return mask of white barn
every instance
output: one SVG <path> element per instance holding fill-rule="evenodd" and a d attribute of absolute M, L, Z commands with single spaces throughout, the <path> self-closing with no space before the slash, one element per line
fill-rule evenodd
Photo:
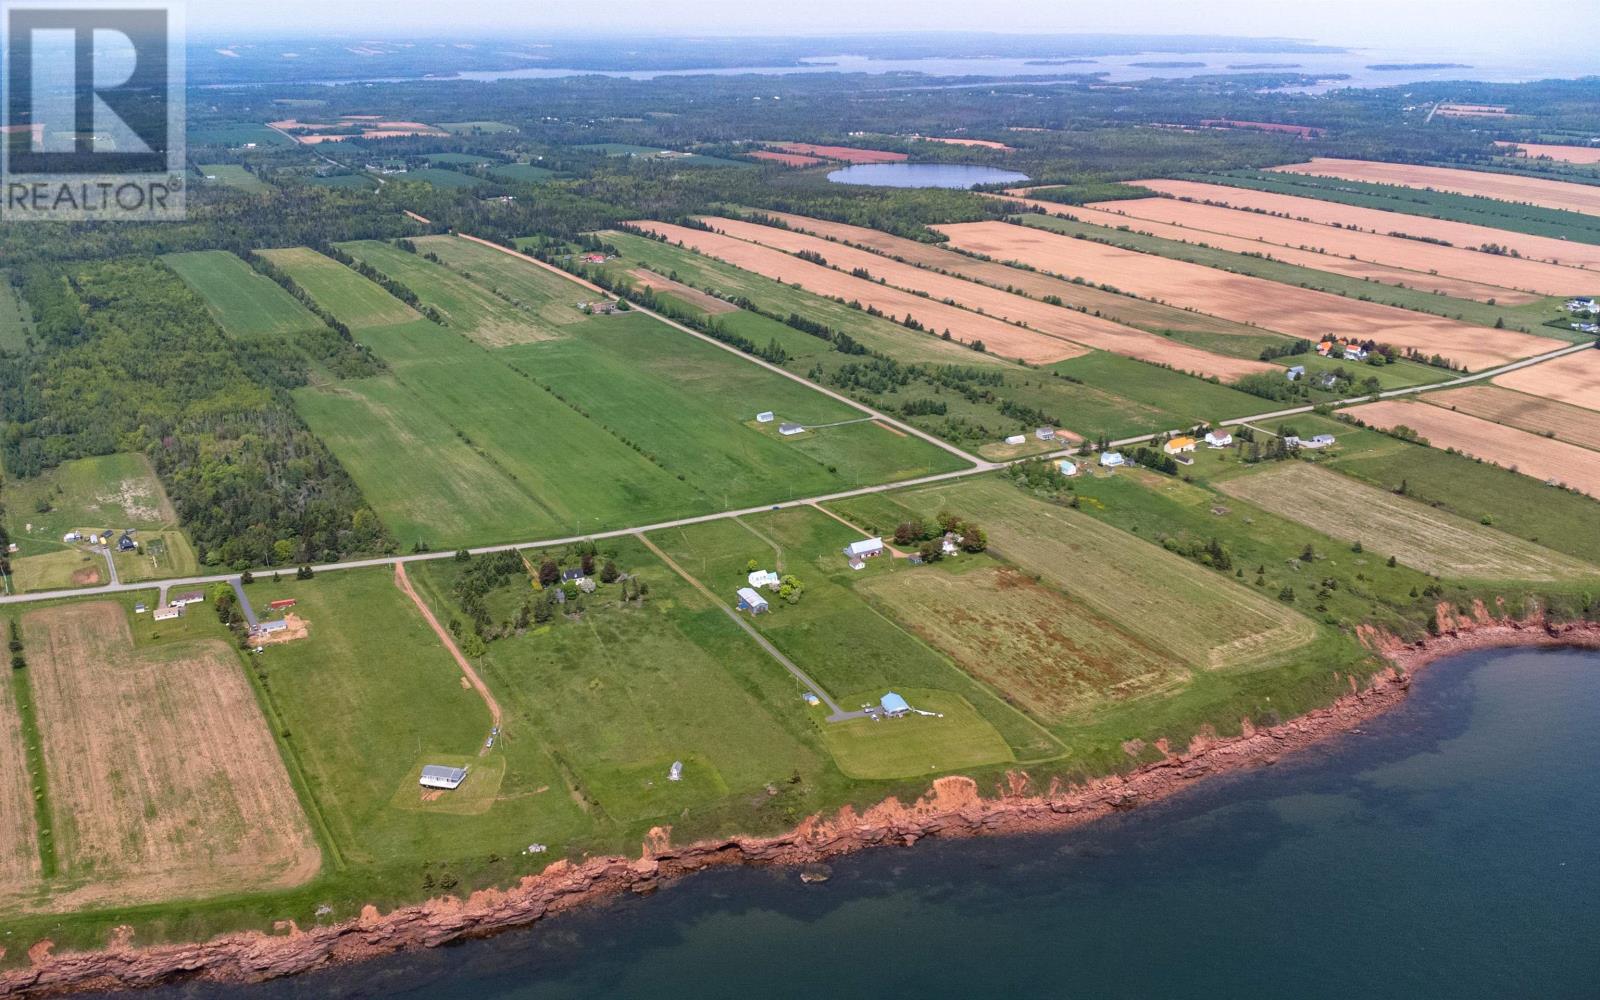
<path fill-rule="evenodd" d="M 845 547 L 844 552 L 851 560 L 873 557 L 881 554 L 884 548 L 882 537 L 873 537 L 856 541 Z"/>
<path fill-rule="evenodd" d="M 752 614 L 761 614 L 769 610 L 768 601 L 755 590 L 748 586 L 737 591 L 739 609 L 748 611 Z"/>
<path fill-rule="evenodd" d="M 448 790 L 452 790 L 460 786 L 467 775 L 467 769 L 438 765 L 425 765 L 422 770 L 419 782 L 422 787 Z"/>

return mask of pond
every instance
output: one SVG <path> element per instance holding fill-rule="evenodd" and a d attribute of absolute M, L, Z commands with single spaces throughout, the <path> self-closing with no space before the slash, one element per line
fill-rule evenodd
<path fill-rule="evenodd" d="M 884 186 L 904 188 L 932 188 L 969 189 L 980 184 L 1019 183 L 1029 181 L 1026 174 L 985 166 L 931 163 L 883 163 L 879 164 L 856 164 L 830 172 L 826 177 L 834 183 Z"/>

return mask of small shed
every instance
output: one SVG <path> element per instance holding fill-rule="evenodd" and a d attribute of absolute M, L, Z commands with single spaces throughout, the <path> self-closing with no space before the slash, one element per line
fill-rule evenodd
<path fill-rule="evenodd" d="M 769 609 L 769 605 L 766 599 L 755 590 L 748 586 L 737 591 L 739 609 L 755 614 L 766 613 Z"/>
<path fill-rule="evenodd" d="M 467 769 L 431 764 L 423 766 L 419 782 L 422 787 L 448 790 L 452 790 L 460 786 L 467 775 Z"/>
<path fill-rule="evenodd" d="M 1064 476 L 1072 476 L 1076 475 L 1078 471 L 1078 467 L 1076 463 L 1068 459 L 1061 459 L 1056 462 L 1057 469 Z"/>
<path fill-rule="evenodd" d="M 148 608 L 146 604 L 142 602 L 137 602 L 134 606 L 134 614 L 143 614 L 147 612 Z"/>
<path fill-rule="evenodd" d="M 1109 468 L 1119 467 L 1125 464 L 1125 458 L 1120 452 L 1114 451 L 1109 451 L 1101 454 L 1099 458 L 1099 463 L 1102 467 Z"/>
<path fill-rule="evenodd" d="M 884 695 L 880 701 L 880 707 L 884 715 L 891 718 L 901 717 L 912 711 L 907 700 L 895 692 L 889 692 Z"/>
<path fill-rule="evenodd" d="M 757 414 L 756 418 L 759 423 L 767 423 L 771 422 L 775 419 L 775 415 L 773 411 L 764 411 Z"/>

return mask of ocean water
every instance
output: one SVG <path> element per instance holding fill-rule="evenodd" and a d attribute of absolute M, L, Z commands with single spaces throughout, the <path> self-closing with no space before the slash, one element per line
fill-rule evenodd
<path fill-rule="evenodd" d="M 1025 174 L 986 166 L 932 163 L 899 163 L 855 164 L 829 172 L 826 179 L 835 183 L 858 185 L 873 185 L 900 188 L 934 188 L 969 189 L 981 184 L 1020 183 L 1030 180 Z"/>
<path fill-rule="evenodd" d="M 1063 834 L 938 843 L 870 852 L 836 862 L 826 884 L 803 885 L 792 870 L 720 870 L 690 877 L 650 897 L 621 899 L 500 937 L 249 988 L 188 985 L 129 995 L 154 1000 L 225 997 L 259 1000 L 384 997 L 495 1000 L 779 998 L 1406 998 L 1596 998 L 1600 987 L 1600 655 L 1573 651 L 1492 651 L 1465 655 L 1429 668 L 1406 704 L 1363 729 L 1259 771 L 1212 781 L 1164 803 Z"/>

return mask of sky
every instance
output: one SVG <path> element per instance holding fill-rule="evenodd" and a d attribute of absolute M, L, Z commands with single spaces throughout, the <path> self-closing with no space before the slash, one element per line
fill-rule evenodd
<path fill-rule="evenodd" d="M 1412 45 L 1435 52 L 1459 46 L 1464 52 L 1505 51 L 1555 53 L 1593 31 L 1596 0 L 1285 0 L 1010 0 L 1002 5 L 1006 18 L 994 17 L 995 6 L 971 0 L 606 0 L 456 0 L 444 6 L 433 0 L 277 0 L 269 3 L 241 3 L 236 0 L 187 0 L 189 35 L 354 33 L 386 38 L 413 32 L 458 38 L 491 32 L 500 37 L 530 37 L 540 33 L 583 34 L 630 33 L 804 35 L 906 31 L 999 31 L 1057 33 L 1217 34 L 1296 37 L 1329 44 L 1391 48 Z"/>

